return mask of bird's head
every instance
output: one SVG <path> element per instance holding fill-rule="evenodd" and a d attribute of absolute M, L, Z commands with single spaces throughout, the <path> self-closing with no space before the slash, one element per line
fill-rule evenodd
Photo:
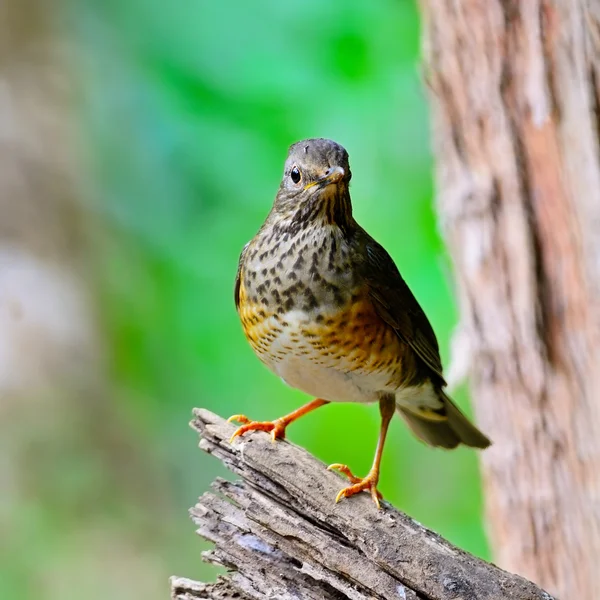
<path fill-rule="evenodd" d="M 290 147 L 285 164 L 283 177 L 275 201 L 273 211 L 278 217 L 289 221 L 291 225 L 302 228 L 302 225 L 321 220 L 327 223 L 344 226 L 353 218 L 349 190 L 349 183 L 351 176 L 347 151 L 342 146 L 331 140 L 320 138 L 300 141 Z"/>

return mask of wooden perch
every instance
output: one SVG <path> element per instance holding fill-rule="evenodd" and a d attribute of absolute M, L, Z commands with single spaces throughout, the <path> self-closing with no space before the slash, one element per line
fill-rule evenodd
<path fill-rule="evenodd" d="M 191 512 L 199 534 L 215 544 L 215 549 L 204 554 L 205 560 L 229 568 L 232 572 L 212 585 L 174 577 L 171 582 L 173 600 L 222 599 L 349 599 L 510 600 L 553 600 L 550 595 L 522 577 L 508 573 L 459 549 L 385 502 L 378 511 L 366 493 L 335 504 L 335 496 L 345 481 L 304 450 L 286 441 L 272 442 L 266 433 L 251 433 L 231 444 L 227 442 L 236 427 L 208 411 L 196 408 L 192 425 L 201 435 L 200 448 L 218 458 L 232 471 L 243 478 L 234 484 L 220 479 L 213 483 L 214 492 L 205 493 Z"/>

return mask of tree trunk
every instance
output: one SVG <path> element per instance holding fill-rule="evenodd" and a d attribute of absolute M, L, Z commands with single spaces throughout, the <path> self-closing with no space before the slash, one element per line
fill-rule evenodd
<path fill-rule="evenodd" d="M 54 600 L 84 596 L 87 600 L 161 597 L 166 574 L 156 560 L 166 505 L 156 482 L 161 469 L 127 426 L 118 405 L 121 397 L 106 377 L 102 335 L 96 315 L 89 232 L 100 227 L 85 211 L 84 195 L 90 192 L 81 175 L 86 167 L 76 131 L 81 106 L 76 104 L 82 84 L 74 65 L 82 50 L 73 40 L 71 22 L 66 17 L 66 2 L 41 0 L 0 0 L 0 557 L 0 596 Z"/>
<path fill-rule="evenodd" d="M 455 268 L 461 318 L 454 345 L 455 371 L 470 371 L 479 424 L 495 443 L 482 457 L 490 533 L 496 561 L 502 568 L 519 573 L 564 598 L 594 598 L 600 585 L 600 459 L 600 169 L 599 156 L 600 6 L 590 1 L 422 0 L 427 78 L 430 83 L 439 208 L 444 232 Z"/>

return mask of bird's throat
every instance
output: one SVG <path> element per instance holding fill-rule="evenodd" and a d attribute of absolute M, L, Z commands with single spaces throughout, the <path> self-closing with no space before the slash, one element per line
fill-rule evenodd
<path fill-rule="evenodd" d="M 303 229 L 316 226 L 336 226 L 344 233 L 349 232 L 354 224 L 351 202 L 347 186 L 342 187 L 331 185 L 310 195 L 305 201 L 301 202 L 289 219 L 289 225 L 292 230 Z"/>

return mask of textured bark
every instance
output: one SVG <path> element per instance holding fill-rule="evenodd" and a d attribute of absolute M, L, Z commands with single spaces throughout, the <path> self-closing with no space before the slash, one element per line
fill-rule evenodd
<path fill-rule="evenodd" d="M 496 444 L 483 454 L 488 520 L 497 564 L 532 579 L 563 598 L 594 598 L 600 585 L 600 459 L 600 219 L 599 102 L 600 4 L 590 1 L 422 0 L 427 77 L 431 91 L 439 209 L 444 231 L 455 266 L 461 321 L 454 343 L 456 376 L 470 370 L 479 424 Z"/>
<path fill-rule="evenodd" d="M 172 578 L 172 599 L 177 600 L 207 598 L 339 600 L 401 599 L 456 600 L 552 600 L 551 596 L 523 578 L 505 572 L 460 550 L 384 502 L 379 512 L 366 493 L 335 505 L 334 498 L 345 481 L 301 448 L 283 441 L 273 444 L 267 433 L 248 434 L 232 445 L 227 441 L 236 427 L 206 410 L 196 410 L 192 425 L 202 436 L 200 447 L 223 461 L 226 466 L 244 479 L 236 484 L 219 480 L 212 485 L 216 493 L 205 493 L 191 512 L 199 534 L 215 543 L 215 549 L 205 555 L 206 560 L 230 568 L 233 573 L 214 584 L 208 585 L 179 578 Z"/>

